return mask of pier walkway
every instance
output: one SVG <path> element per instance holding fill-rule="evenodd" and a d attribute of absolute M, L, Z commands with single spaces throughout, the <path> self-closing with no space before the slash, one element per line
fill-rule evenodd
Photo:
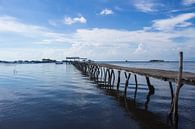
<path fill-rule="evenodd" d="M 98 63 L 89 63 L 86 65 L 94 65 L 99 67 L 103 67 L 111 69 L 120 70 L 136 74 L 145 76 L 152 77 L 157 79 L 161 79 L 161 80 L 174 82 L 176 83 L 178 79 L 178 71 L 165 70 L 157 69 L 141 68 L 127 67 L 114 65 L 110 64 Z M 187 84 L 195 86 L 195 73 L 187 72 L 183 72 L 182 78 L 182 82 L 183 84 Z"/>

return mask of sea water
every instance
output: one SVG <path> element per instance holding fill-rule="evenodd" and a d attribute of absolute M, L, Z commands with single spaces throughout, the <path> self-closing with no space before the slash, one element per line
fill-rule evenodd
<path fill-rule="evenodd" d="M 170 91 L 168 83 L 160 80 L 152 79 L 151 77 L 151 82 L 155 89 L 155 94 L 151 96 L 146 108 L 147 97 L 148 93 L 146 82 L 144 77 L 138 75 L 138 89 L 136 98 L 136 102 L 134 99 L 134 80 L 133 75 L 130 79 L 130 85 L 129 83 L 127 98 L 125 99 L 114 92 L 99 88 L 97 84 L 79 71 L 72 64 L 55 65 L 57 64 L 0 64 L 0 129 L 158 129 L 165 129 L 170 127 L 166 120 L 168 113 L 170 110 Z M 179 129 L 185 129 L 187 128 L 192 129 L 195 127 L 195 86 L 185 86 L 181 88 L 179 103 Z M 135 67 L 144 67 L 177 70 L 177 62 L 167 63 L 127 62 L 128 63 L 120 62 L 108 62 L 110 63 L 124 66 Z M 195 63 L 191 62 L 187 62 L 184 66 L 185 71 L 195 72 Z M 122 72 L 122 77 L 120 90 L 123 91 L 124 85 L 124 75 Z"/>

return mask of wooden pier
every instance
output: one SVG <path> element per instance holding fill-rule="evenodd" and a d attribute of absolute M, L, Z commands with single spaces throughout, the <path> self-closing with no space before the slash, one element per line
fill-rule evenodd
<path fill-rule="evenodd" d="M 149 102 L 149 97 L 154 94 L 155 90 L 154 86 L 151 84 L 150 79 L 151 77 L 157 79 L 163 80 L 168 82 L 171 93 L 171 107 L 169 115 L 173 123 L 177 122 L 178 116 L 178 106 L 179 92 L 181 88 L 184 84 L 187 84 L 191 86 L 195 86 L 195 73 L 187 72 L 183 72 L 183 54 L 184 53 L 180 52 L 179 71 L 174 71 L 157 69 L 139 68 L 127 67 L 101 63 L 93 62 L 89 62 L 73 61 L 69 62 L 71 63 L 78 69 L 95 81 L 99 83 L 105 87 L 106 88 L 110 88 L 110 89 L 116 86 L 116 88 L 119 92 L 120 87 L 121 75 L 122 71 L 125 75 L 125 81 L 124 96 L 126 96 L 129 83 L 129 78 L 130 80 L 131 75 L 134 75 L 135 82 L 135 86 L 134 99 L 136 98 L 137 90 L 138 86 L 137 75 L 145 76 L 149 92 L 147 99 Z M 176 87 L 174 92 L 172 82 L 176 83 Z"/>

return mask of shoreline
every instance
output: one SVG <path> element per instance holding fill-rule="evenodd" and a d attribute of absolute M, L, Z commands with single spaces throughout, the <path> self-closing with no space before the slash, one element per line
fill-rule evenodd
<path fill-rule="evenodd" d="M 70 61 L 64 60 L 60 61 L 54 60 L 50 61 L 46 61 L 32 60 L 30 61 L 26 60 L 22 61 L 24 60 L 12 61 L 6 61 L 0 60 L 0 64 L 33 64 L 48 63 L 54 63 L 61 62 L 65 63 Z M 148 60 L 150 61 L 97 61 L 95 62 L 104 63 L 178 63 L 178 61 L 154 61 Z M 195 62 L 195 61 L 182 61 L 185 62 Z"/>

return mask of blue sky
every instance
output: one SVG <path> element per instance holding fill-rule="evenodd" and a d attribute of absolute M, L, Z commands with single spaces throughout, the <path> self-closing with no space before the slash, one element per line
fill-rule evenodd
<path fill-rule="evenodd" d="M 171 0 L 167 1 L 163 0 L 55 0 L 0 0 L 0 60 L 31 59 L 51 58 L 60 60 L 63 59 L 67 56 L 81 56 L 96 60 L 148 60 L 153 59 L 178 60 L 178 51 L 184 51 L 184 60 L 195 60 L 195 25 L 195 0 Z"/>

